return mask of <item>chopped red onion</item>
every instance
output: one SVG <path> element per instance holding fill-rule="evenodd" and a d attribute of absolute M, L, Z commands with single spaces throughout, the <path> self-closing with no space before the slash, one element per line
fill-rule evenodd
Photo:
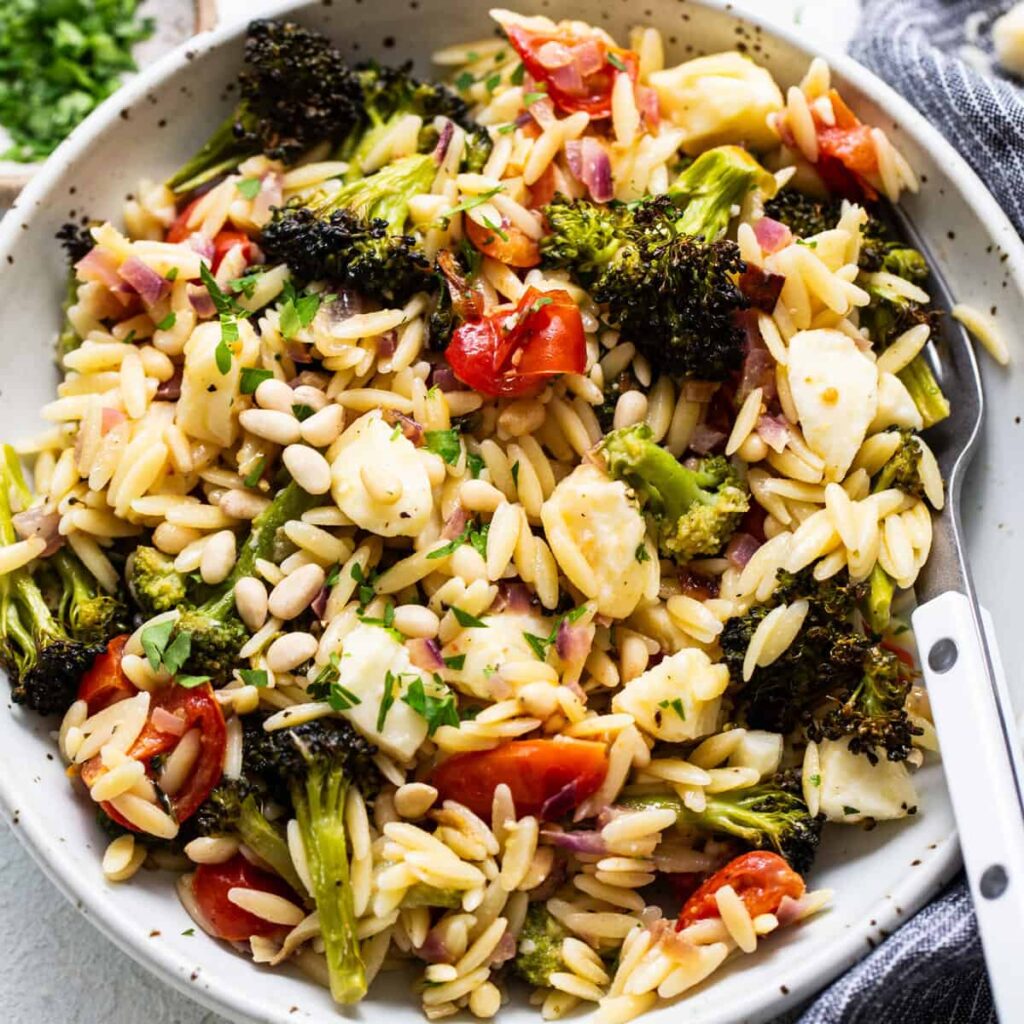
<path fill-rule="evenodd" d="M 660 108 L 657 93 L 650 86 L 636 85 L 635 92 L 637 106 L 640 111 L 646 127 L 649 131 L 657 129 L 660 124 Z"/>
<path fill-rule="evenodd" d="M 252 220 L 259 228 L 270 222 L 274 208 L 283 205 L 283 179 L 281 174 L 271 171 L 264 175 L 261 182 L 259 191 L 254 199 L 250 215 Z"/>
<path fill-rule="evenodd" d="M 317 619 L 322 622 L 326 609 L 330 591 L 328 587 L 324 586 L 319 591 L 311 603 L 310 607 Z"/>
<path fill-rule="evenodd" d="M 755 236 L 763 252 L 770 254 L 777 252 L 789 245 L 793 239 L 792 233 L 786 225 L 770 217 L 763 217 L 752 226 Z"/>
<path fill-rule="evenodd" d="M 734 535 L 730 540 L 726 548 L 725 557 L 733 567 L 742 570 L 750 560 L 753 555 L 761 546 L 760 542 L 753 536 L 745 532 Z"/>
<path fill-rule="evenodd" d="M 717 597 L 719 592 L 719 585 L 717 580 L 693 571 L 683 566 L 678 572 L 677 576 L 681 591 L 683 595 L 702 601 Z"/>
<path fill-rule="evenodd" d="M 412 638 L 406 641 L 406 648 L 409 653 L 410 661 L 418 668 L 426 672 L 435 672 L 443 670 L 445 665 L 440 648 L 435 639 Z"/>
<path fill-rule="evenodd" d="M 572 52 L 583 76 L 587 77 L 601 70 L 608 63 L 604 44 L 596 38 L 589 38 L 575 45 Z"/>
<path fill-rule="evenodd" d="M 498 593 L 491 610 L 496 613 L 507 610 L 513 613 L 525 613 L 530 611 L 532 604 L 530 592 L 526 585 L 518 581 L 499 580 L 498 585 Z"/>
<path fill-rule="evenodd" d="M 764 442 L 776 452 L 781 453 L 785 448 L 788 442 L 790 434 L 790 428 L 787 420 L 781 416 L 770 414 L 765 414 L 760 417 L 756 425 L 755 430 Z"/>
<path fill-rule="evenodd" d="M 438 141 L 433 152 L 433 158 L 436 163 L 440 165 L 444 160 L 454 134 L 454 124 L 451 120 L 446 118 L 440 132 Z"/>
<path fill-rule="evenodd" d="M 421 424 L 411 417 L 393 410 L 385 410 L 383 416 L 385 422 L 392 426 L 399 426 L 404 437 L 417 447 L 423 447 L 425 443 L 425 433 Z"/>
<path fill-rule="evenodd" d="M 162 733 L 177 736 L 182 736 L 186 728 L 186 722 L 182 715 L 170 712 L 165 708 L 157 706 L 152 712 L 151 721 L 155 729 Z"/>
<path fill-rule="evenodd" d="M 61 516 L 57 511 L 47 512 L 43 506 L 37 506 L 18 513 L 12 517 L 12 523 L 17 534 L 23 539 L 38 537 L 47 542 L 39 557 L 49 557 L 63 546 L 64 540 L 58 531 Z"/>
<path fill-rule="evenodd" d="M 567 46 L 556 40 L 549 40 L 540 47 L 536 55 L 537 59 L 542 66 L 549 70 L 565 67 L 574 62 L 574 53 Z"/>
<path fill-rule="evenodd" d="M 567 831 L 543 829 L 541 833 L 542 838 L 552 845 L 577 853 L 596 855 L 603 855 L 607 853 L 607 846 L 600 832 L 591 830 Z"/>
<path fill-rule="evenodd" d="M 551 85 L 563 94 L 569 96 L 580 96 L 584 94 L 586 87 L 579 66 L 570 58 L 570 63 L 550 70 Z"/>
<path fill-rule="evenodd" d="M 704 424 L 698 424 L 694 430 L 690 441 L 689 448 L 700 455 L 709 455 L 724 445 L 728 436 L 723 432 L 712 428 Z"/>
<path fill-rule="evenodd" d="M 455 375 L 453 370 L 446 364 L 435 364 L 431 374 L 431 386 L 436 386 L 441 392 L 450 392 L 464 389 Z"/>
<path fill-rule="evenodd" d="M 468 514 L 465 508 L 459 503 L 446 520 L 443 526 L 441 535 L 442 539 L 448 540 L 452 540 L 462 534 L 468 520 Z"/>
<path fill-rule="evenodd" d="M 215 250 L 212 240 L 199 232 L 195 232 L 186 238 L 185 243 L 188 247 L 197 253 L 209 263 L 213 262 L 215 255 Z"/>
<path fill-rule="evenodd" d="M 559 658 L 564 662 L 575 664 L 583 662 L 589 654 L 594 633 L 593 627 L 589 625 L 583 626 L 571 624 L 564 618 L 558 628 L 555 647 Z"/>
<path fill-rule="evenodd" d="M 610 159 L 600 141 L 593 137 L 588 136 L 581 140 L 574 140 L 566 143 L 566 153 L 569 169 L 576 178 L 587 187 L 593 200 L 597 202 L 608 202 L 614 197 Z"/>
<path fill-rule="evenodd" d="M 798 899 L 794 899 L 788 895 L 783 895 L 775 914 L 779 922 L 780 927 L 791 924 L 799 920 L 805 911 L 807 903 L 805 894 Z"/>
<path fill-rule="evenodd" d="M 180 398 L 183 373 L 183 368 L 179 366 L 175 368 L 172 377 L 167 380 L 160 383 L 154 395 L 154 399 L 160 401 L 175 401 Z"/>
<path fill-rule="evenodd" d="M 573 779 L 559 790 L 543 802 L 540 813 L 541 820 L 547 821 L 560 819 L 564 817 L 578 805 L 578 790 L 577 781 Z"/>
<path fill-rule="evenodd" d="M 79 261 L 75 265 L 76 276 L 83 281 L 99 283 L 114 289 L 123 284 L 118 275 L 118 266 L 116 258 L 108 249 L 96 245 Z"/>
<path fill-rule="evenodd" d="M 517 952 L 517 942 L 515 937 L 506 930 L 495 947 L 488 961 L 488 965 L 492 968 L 499 967 L 515 957 Z"/>
<path fill-rule="evenodd" d="M 425 962 L 431 964 L 452 962 L 452 955 L 442 938 L 442 934 L 437 928 L 433 928 L 428 934 L 423 944 L 415 950 L 416 955 Z"/>
<path fill-rule="evenodd" d="M 132 256 L 125 260 L 118 270 L 119 277 L 134 289 L 147 307 L 151 307 L 167 294 L 170 289 L 170 282 L 136 257 Z"/>
<path fill-rule="evenodd" d="M 387 359 L 394 355 L 397 345 L 397 331 L 391 330 L 380 336 L 377 342 L 377 353 L 380 358 Z"/>
<path fill-rule="evenodd" d="M 216 309 L 211 296 L 205 286 L 190 283 L 187 287 L 187 295 L 191 306 L 199 317 L 206 318 L 214 316 Z"/>

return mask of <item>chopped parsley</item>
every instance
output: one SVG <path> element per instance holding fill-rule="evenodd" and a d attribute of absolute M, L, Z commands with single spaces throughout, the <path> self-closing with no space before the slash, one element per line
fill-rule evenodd
<path fill-rule="evenodd" d="M 635 558 L 638 563 L 643 563 L 650 560 L 650 555 L 645 543 L 641 542 L 637 547 L 635 551 Z"/>
<path fill-rule="evenodd" d="M 515 86 L 522 85 L 525 77 L 525 67 L 521 61 L 510 75 L 510 83 Z"/>
<path fill-rule="evenodd" d="M 609 64 L 617 70 L 625 73 L 629 71 L 626 65 L 618 55 L 610 51 L 607 58 Z"/>
<path fill-rule="evenodd" d="M 174 628 L 174 620 L 168 620 L 145 627 L 142 632 L 140 637 L 143 650 L 152 670 L 158 671 Z"/>
<path fill-rule="evenodd" d="M 539 660 L 545 661 L 551 647 L 556 644 L 559 630 L 563 622 L 573 624 L 580 619 L 587 609 L 585 604 L 571 610 L 556 619 L 547 637 L 543 637 L 524 631 L 523 637 Z"/>
<path fill-rule="evenodd" d="M 489 93 L 493 93 L 497 89 L 501 82 L 501 77 L 500 73 L 496 72 L 487 77 L 484 83 L 485 87 Z"/>
<path fill-rule="evenodd" d="M 503 241 L 508 243 L 509 239 L 508 235 L 502 228 L 502 227 L 494 223 L 491 219 L 486 216 L 482 217 L 483 224 Z"/>
<path fill-rule="evenodd" d="M 445 212 L 439 219 L 439 223 L 442 228 L 446 228 L 454 215 L 467 212 L 480 206 L 487 202 L 496 195 L 504 190 L 504 186 L 498 186 L 493 189 L 471 196 Z"/>
<path fill-rule="evenodd" d="M 458 75 L 454 81 L 455 88 L 461 92 L 467 91 L 475 82 L 474 76 L 468 71 L 464 71 Z"/>
<path fill-rule="evenodd" d="M 211 677 L 207 675 L 198 676 L 190 675 L 178 675 L 175 679 L 176 684 L 184 688 L 189 689 L 197 687 L 211 681 Z"/>
<path fill-rule="evenodd" d="M 462 448 L 459 431 L 453 428 L 445 430 L 431 430 L 425 431 L 424 436 L 426 448 L 431 452 L 438 455 L 449 465 L 456 465 L 461 455 Z"/>
<path fill-rule="evenodd" d="M 416 678 L 410 684 L 401 700 L 427 722 L 428 734 L 432 736 L 441 725 L 449 725 L 457 728 L 460 721 L 454 696 L 438 679 L 434 681 L 439 693 L 428 693 L 421 678 Z"/>
<path fill-rule="evenodd" d="M 383 729 L 388 714 L 396 698 L 396 684 L 400 684 L 400 677 L 397 677 L 388 669 L 385 674 L 384 691 L 379 705 L 376 723 L 376 730 L 379 734 Z"/>
<path fill-rule="evenodd" d="M 478 479 L 484 467 L 484 460 L 480 455 L 472 452 L 467 452 L 466 464 L 473 479 Z"/>
<path fill-rule="evenodd" d="M 810 784 L 815 787 L 820 787 L 821 783 L 821 778 L 820 774 L 814 774 L 809 777 Z"/>
<path fill-rule="evenodd" d="M 547 95 L 546 91 L 540 90 L 542 91 L 532 91 L 524 94 L 523 99 L 524 106 L 528 108 L 533 104 L 540 100 L 544 99 Z"/>
<path fill-rule="evenodd" d="M 172 310 L 158 322 L 155 325 L 156 329 L 163 331 L 170 330 L 176 324 L 176 313 Z"/>
<path fill-rule="evenodd" d="M 360 704 L 362 699 L 340 683 L 340 658 L 336 652 L 331 654 L 328 664 L 323 667 L 306 690 L 312 698 L 319 700 L 325 700 L 335 712 L 340 712 L 348 710 Z"/>
<path fill-rule="evenodd" d="M 465 611 L 457 606 L 452 605 L 451 610 L 459 625 L 464 628 L 487 628 L 487 623 Z"/>
<path fill-rule="evenodd" d="M 179 273 L 179 267 L 175 266 L 170 268 L 164 276 L 165 280 L 172 283 L 177 280 Z"/>
<path fill-rule="evenodd" d="M 266 687 L 269 683 L 269 679 L 267 671 L 262 669 L 253 669 L 239 669 L 239 676 L 245 684 L 254 686 L 258 688 Z"/>
<path fill-rule="evenodd" d="M 664 709 L 672 709 L 682 721 L 686 720 L 685 708 L 680 697 L 662 700 L 658 703 L 658 707 Z"/>
<path fill-rule="evenodd" d="M 260 268 L 249 272 L 241 277 L 232 280 L 228 282 L 228 286 L 233 292 L 242 294 L 247 298 L 251 299 L 254 294 L 256 286 L 262 276 L 263 271 Z"/>
<path fill-rule="evenodd" d="M 225 294 L 218 285 L 209 267 L 205 262 L 201 262 L 200 267 L 201 280 L 207 289 L 218 315 L 221 326 L 221 342 L 228 358 L 227 368 L 222 368 L 221 346 L 219 346 L 216 354 L 218 369 L 225 374 L 230 367 L 231 352 L 226 345 L 239 339 L 238 320 L 248 318 L 251 313 L 239 305 L 232 297 Z"/>
<path fill-rule="evenodd" d="M 259 178 L 252 177 L 240 180 L 236 184 L 237 191 L 245 198 L 250 200 L 254 199 L 260 190 L 261 182 Z"/>
<path fill-rule="evenodd" d="M 296 403 L 291 406 L 292 413 L 299 422 L 302 422 L 314 415 L 315 411 L 312 406 L 304 403 Z"/>
<path fill-rule="evenodd" d="M 232 353 L 226 340 L 222 335 L 215 350 L 215 362 L 220 374 L 225 375 L 230 371 L 232 363 Z"/>
<path fill-rule="evenodd" d="M 843 805 L 843 811 L 844 815 L 854 815 L 860 813 L 859 809 L 847 805 Z"/>
<path fill-rule="evenodd" d="M 466 658 L 466 654 L 460 654 L 458 655 L 448 656 L 443 659 L 446 666 L 454 671 L 461 671 L 464 666 Z"/>
<path fill-rule="evenodd" d="M 251 367 L 244 367 L 241 369 L 240 382 L 240 390 L 243 395 L 252 395 L 263 381 L 272 379 L 274 375 L 272 371 L 263 368 Z"/>
<path fill-rule="evenodd" d="M 246 487 L 254 487 L 258 484 L 264 473 L 266 458 L 261 456 L 254 464 L 253 466 L 242 480 Z"/>
<path fill-rule="evenodd" d="M 320 307 L 322 299 L 321 295 L 314 293 L 299 295 L 291 281 L 287 280 L 284 285 L 283 292 L 285 298 L 280 308 L 279 325 L 282 336 L 287 340 L 293 339 L 301 329 L 308 327 L 315 317 Z"/>

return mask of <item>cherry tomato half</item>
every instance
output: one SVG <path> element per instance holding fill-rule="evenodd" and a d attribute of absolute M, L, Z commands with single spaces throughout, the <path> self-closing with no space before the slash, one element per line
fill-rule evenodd
<path fill-rule="evenodd" d="M 575 36 L 567 32 L 557 33 L 532 32 L 520 26 L 513 25 L 506 28 L 508 39 L 519 55 L 525 68 L 536 82 L 544 84 L 547 92 L 556 106 L 569 113 L 584 111 L 594 118 L 610 117 L 612 91 L 617 73 L 626 73 L 633 84 L 637 81 L 639 63 L 636 53 L 610 46 L 598 36 Z M 553 62 L 548 55 L 554 58 L 556 50 L 562 55 Z M 560 67 L 551 66 L 559 60 L 563 61 Z"/>
<path fill-rule="evenodd" d="M 471 217 L 465 216 L 464 223 L 466 234 L 476 249 L 500 262 L 516 268 L 528 268 L 540 264 L 540 252 L 538 243 L 519 228 L 509 223 L 503 217 L 502 224 L 493 229 L 476 223 Z"/>
<path fill-rule="evenodd" d="M 866 178 L 877 173 L 879 167 L 876 148 L 868 125 L 863 124 L 833 88 L 829 93 L 836 124 L 828 125 L 818 122 L 816 126 L 819 154 L 816 169 L 829 190 L 853 199 L 876 199 L 877 193 Z"/>
<path fill-rule="evenodd" d="M 459 754 L 446 759 L 434 769 L 430 781 L 439 791 L 442 799 L 451 799 L 463 804 L 486 821 L 490 819 L 494 789 L 501 783 L 509 785 L 517 815 L 544 815 L 550 819 L 560 817 L 577 806 L 599 788 L 607 772 L 608 762 L 605 744 L 567 739 L 551 740 L 539 739 L 509 742 L 491 750 Z"/>
<path fill-rule="evenodd" d="M 88 713 L 92 715 L 123 699 L 133 696 L 137 691 L 135 685 L 126 677 L 121 669 L 121 663 L 124 647 L 128 639 L 128 635 L 121 635 L 110 639 L 106 651 L 96 656 L 91 667 L 80 680 L 77 697 L 88 705 Z"/>
<path fill-rule="evenodd" d="M 232 229 L 223 229 L 212 239 L 213 249 L 212 272 L 216 272 L 222 260 L 230 249 L 237 245 L 245 246 L 245 257 L 247 261 L 252 257 L 252 244 L 248 235 L 241 231 Z M 182 243 L 193 233 L 188 227 L 188 221 L 195 207 L 202 197 L 198 197 L 186 205 L 178 215 L 168 230 L 165 240 L 170 243 Z"/>
<path fill-rule="evenodd" d="M 445 356 L 457 377 L 479 393 L 491 396 L 512 396 L 533 393 L 542 386 L 546 377 L 563 373 L 582 373 L 586 364 L 586 344 L 579 309 L 568 293 L 561 290 L 541 292 L 532 287 L 527 289 L 515 310 L 468 321 L 457 328 Z"/>
<path fill-rule="evenodd" d="M 230 941 L 245 941 L 256 935 L 267 935 L 279 930 L 280 926 L 252 914 L 231 902 L 227 893 L 234 888 L 252 889 L 276 895 L 294 901 L 296 896 L 281 879 L 252 865 L 239 853 L 221 864 L 200 864 L 195 871 L 192 883 L 193 894 L 205 921 L 219 938 Z"/>
<path fill-rule="evenodd" d="M 805 884 L 801 876 L 792 870 L 782 857 L 772 852 L 754 851 L 741 855 L 712 875 L 693 893 L 682 907 L 677 924 L 678 931 L 697 921 L 720 916 L 715 895 L 723 886 L 730 885 L 741 899 L 752 917 L 777 911 L 784 896 L 799 899 L 805 893 Z"/>

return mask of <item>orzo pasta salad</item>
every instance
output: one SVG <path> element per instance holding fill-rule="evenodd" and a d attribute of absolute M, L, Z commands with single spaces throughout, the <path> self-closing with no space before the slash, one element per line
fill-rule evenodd
<path fill-rule="evenodd" d="M 59 749 L 110 838 L 101 869 L 116 883 L 145 866 L 175 870 L 179 897 L 200 928 L 262 964 L 295 963 L 345 1004 L 363 999 L 380 972 L 413 966 L 425 1016 L 495 1016 L 517 978 L 548 1020 L 588 1002 L 611 1024 L 686 993 L 720 966 L 826 906 L 829 893 L 807 888 L 822 827 L 896 820 L 917 811 L 913 772 L 936 745 L 906 623 L 944 486 L 922 432 L 949 412 L 923 351 L 934 325 L 925 259 L 895 236 L 885 205 L 918 184 L 902 155 L 843 102 L 820 59 L 785 95 L 766 70 L 736 51 L 666 65 L 658 32 L 639 27 L 625 45 L 595 27 L 495 11 L 496 36 L 436 54 L 446 85 L 413 78 L 409 68 L 347 63 L 329 41 L 290 22 L 252 23 L 234 111 L 187 164 L 162 183 L 141 182 L 121 221 L 70 225 L 60 233 L 73 265 L 50 429 L 0 458 L 0 654 L 17 703 L 60 716 Z"/>

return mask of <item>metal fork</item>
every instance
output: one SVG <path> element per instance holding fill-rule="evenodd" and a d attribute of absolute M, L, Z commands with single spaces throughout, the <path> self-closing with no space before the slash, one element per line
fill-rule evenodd
<path fill-rule="evenodd" d="M 1024 767 L 1017 728 L 989 614 L 977 601 L 962 538 L 960 504 L 963 481 L 980 440 L 985 401 L 973 346 L 962 326 L 949 315 L 954 302 L 924 241 L 900 210 L 893 213 L 906 238 L 926 256 L 933 273 L 928 289 L 935 304 L 947 314 L 938 341 L 925 354 L 951 403 L 951 417 L 929 430 L 928 439 L 949 487 L 946 508 L 935 520 L 933 550 L 916 588 L 922 603 L 913 613 L 912 620 L 935 725 L 939 738 L 945 775 L 958 828 L 961 851 L 975 909 L 996 1008 L 1003 1024 L 1024 1023 Z"/>

